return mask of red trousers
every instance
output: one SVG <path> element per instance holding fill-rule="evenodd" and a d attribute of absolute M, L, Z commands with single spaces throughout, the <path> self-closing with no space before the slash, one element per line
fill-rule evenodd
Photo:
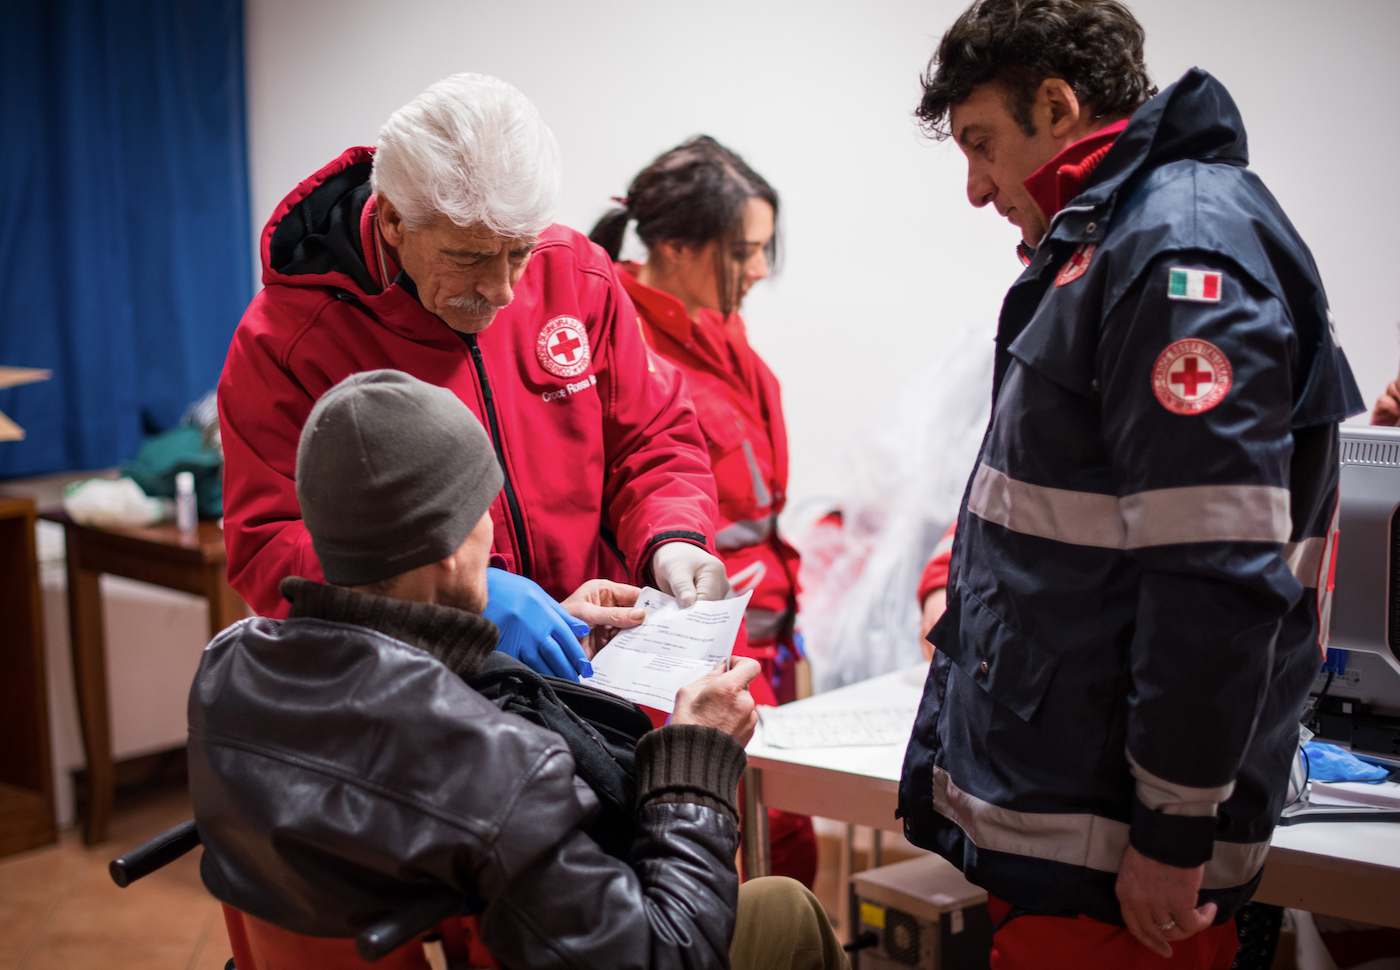
<path fill-rule="evenodd" d="M 1039 915 L 1019 915 L 1006 922 L 993 936 L 990 965 L 993 970 L 1230 970 L 1239 944 L 1234 920 L 1208 928 L 1183 941 L 1172 943 L 1173 956 L 1167 960 L 1143 946 L 1126 928 L 1100 922 L 1081 915 L 1076 918 Z M 1008 903 L 989 895 L 988 904 L 993 926 L 999 926 L 1012 907 Z"/>

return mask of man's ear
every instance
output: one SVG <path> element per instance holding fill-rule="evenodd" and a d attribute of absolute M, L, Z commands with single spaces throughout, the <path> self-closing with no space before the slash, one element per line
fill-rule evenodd
<path fill-rule="evenodd" d="M 1041 84 L 1037 94 L 1037 105 L 1048 110 L 1049 131 L 1052 137 L 1057 139 L 1062 138 L 1075 129 L 1082 119 L 1083 108 L 1071 86 L 1062 78 L 1047 78 Z"/>
<path fill-rule="evenodd" d="M 386 243 L 392 247 L 397 248 L 401 246 L 404 241 L 405 229 L 401 215 L 391 201 L 384 194 L 380 193 L 376 197 L 376 217 L 378 221 L 380 231 Z"/>

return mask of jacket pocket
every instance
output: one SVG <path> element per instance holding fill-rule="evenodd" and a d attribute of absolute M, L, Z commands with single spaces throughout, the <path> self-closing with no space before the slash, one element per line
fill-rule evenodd
<path fill-rule="evenodd" d="M 994 699 L 1028 722 L 1033 718 L 1050 684 L 1059 661 L 1059 656 L 1016 631 L 964 585 L 959 583 L 959 632 L 954 642 L 940 649 L 975 683 Z"/>
<path fill-rule="evenodd" d="M 725 454 L 740 447 L 746 436 L 746 431 L 733 405 L 726 395 L 709 388 L 703 380 L 691 380 L 688 385 L 702 431 L 708 442 L 716 451 Z"/>

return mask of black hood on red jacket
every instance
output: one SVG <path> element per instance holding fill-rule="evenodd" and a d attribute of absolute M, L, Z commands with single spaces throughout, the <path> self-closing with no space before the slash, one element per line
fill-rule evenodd
<path fill-rule="evenodd" d="M 269 245 L 269 263 L 272 270 L 285 276 L 316 275 L 339 272 L 349 276 L 364 293 L 377 293 L 380 288 L 368 271 L 360 230 L 361 215 L 372 194 L 370 179 L 372 160 L 353 163 L 328 177 L 286 213 L 273 231 Z"/>

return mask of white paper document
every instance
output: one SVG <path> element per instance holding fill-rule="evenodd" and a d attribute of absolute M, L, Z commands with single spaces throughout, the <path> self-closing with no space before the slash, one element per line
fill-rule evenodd
<path fill-rule="evenodd" d="M 759 708 L 764 743 L 779 748 L 802 748 L 891 745 L 907 743 L 916 718 L 916 706 L 861 709 L 842 709 L 827 711 L 787 711 L 782 708 Z"/>
<path fill-rule="evenodd" d="M 1329 782 L 1313 781 L 1310 786 L 1309 803 L 1316 806 L 1340 807 L 1353 806 L 1368 806 L 1390 809 L 1400 809 L 1400 783 L 1384 781 L 1377 783 L 1353 782 Z"/>
<path fill-rule="evenodd" d="M 650 587 L 644 588 L 635 605 L 648 611 L 642 625 L 619 633 L 592 658 L 593 676 L 583 682 L 649 707 L 672 713 L 677 691 L 710 672 L 718 661 L 729 657 L 752 592 L 723 601 L 701 601 L 683 610 L 672 597 Z"/>

